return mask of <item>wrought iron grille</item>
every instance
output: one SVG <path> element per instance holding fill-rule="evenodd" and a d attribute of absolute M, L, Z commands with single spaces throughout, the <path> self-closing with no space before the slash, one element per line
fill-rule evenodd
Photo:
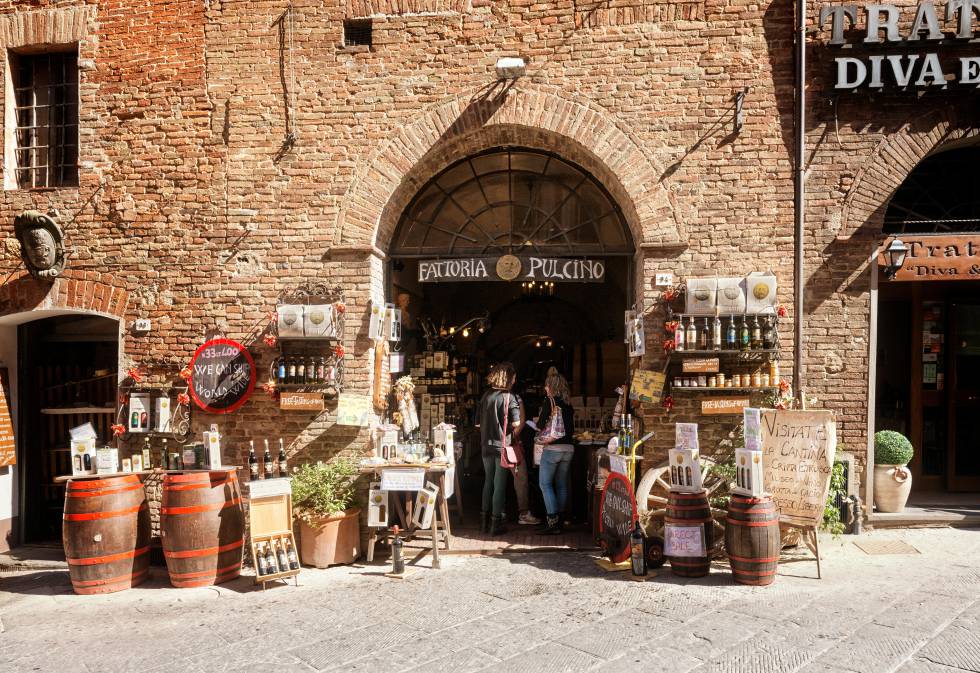
<path fill-rule="evenodd" d="M 944 151 L 930 156 L 923 160 L 912 170 L 892 197 L 884 217 L 884 232 L 889 234 L 910 233 L 980 232 L 980 172 L 976 169 L 980 163 L 980 147 L 974 146 Z"/>
<path fill-rule="evenodd" d="M 633 254 L 633 244 L 621 211 L 601 184 L 583 169 L 550 153 L 520 148 L 503 148 L 473 156 L 456 163 L 431 180 L 418 194 L 403 215 L 396 235 L 392 255 L 405 257 L 475 255 L 502 253 L 552 255 L 612 255 Z"/>
<path fill-rule="evenodd" d="M 16 179 L 18 187 L 30 189 L 78 185 L 78 80 L 77 51 L 37 54 L 11 54 L 10 63 L 15 99 L 16 133 Z"/>

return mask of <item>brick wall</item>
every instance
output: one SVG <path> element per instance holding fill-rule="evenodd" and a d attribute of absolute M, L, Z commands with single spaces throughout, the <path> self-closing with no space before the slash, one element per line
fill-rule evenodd
<path fill-rule="evenodd" d="M 754 4 L 731 0 L 675 3 L 634 1 L 388 2 L 295 0 L 291 18 L 281 0 L 0 2 L 0 38 L 11 48 L 52 33 L 78 40 L 81 62 L 81 187 L 45 192 L 6 191 L 0 197 L 0 231 L 9 242 L 14 215 L 29 207 L 53 212 L 67 233 L 72 271 L 109 273 L 129 298 L 124 318 L 149 317 L 155 327 L 148 336 L 125 336 L 123 363 L 150 366 L 158 379 L 173 375 L 207 336 L 218 333 L 248 341 L 261 331 L 279 295 L 315 277 L 344 286 L 349 307 L 347 340 L 349 389 L 366 393 L 370 379 L 365 306 L 384 292 L 382 257 L 405 205 L 432 174 L 468 153 L 508 143 L 552 150 L 592 171 L 621 205 L 637 244 L 635 293 L 651 312 L 659 295 L 652 282 L 655 271 L 671 271 L 678 277 L 771 270 L 780 278 L 779 301 L 792 307 L 792 11 L 787 3 Z M 922 102 L 907 94 L 828 101 L 829 62 L 815 36 L 810 91 L 806 372 L 816 403 L 840 412 L 842 442 L 861 457 L 866 438 L 869 293 L 867 258 L 883 204 L 910 166 L 944 138 L 962 135 L 974 103 L 932 96 Z M 286 436 L 294 461 L 316 459 L 363 446 L 365 433 L 334 426 L 332 410 L 318 416 L 284 414 L 259 390 L 239 413 L 220 419 L 229 459 L 237 458 L 248 437 Z M 493 65 L 499 56 L 525 57 L 529 73 L 508 89 L 494 83 Z M 341 47 L 343 19 L 372 17 L 373 47 Z M 647 367 L 661 367 L 662 316 L 649 317 Z M 667 438 L 670 421 L 689 415 L 680 405 L 670 417 L 659 408 L 644 411 Z M 747 86 L 743 131 L 733 133 L 733 96 Z M 0 271 L 7 274 L 20 266 L 14 246 L 0 246 Z M 790 373 L 792 312 L 783 327 L 783 373 Z M 258 370 L 266 372 L 274 352 L 254 341 Z M 706 435 L 713 442 L 727 438 L 725 421 Z M 214 419 L 195 413 L 195 433 Z"/>

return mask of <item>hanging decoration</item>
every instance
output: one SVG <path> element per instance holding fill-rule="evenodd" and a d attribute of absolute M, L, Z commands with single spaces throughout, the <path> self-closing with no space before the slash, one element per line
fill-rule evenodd
<path fill-rule="evenodd" d="M 189 393 L 180 392 L 177 397 L 178 404 L 185 406 L 189 406 L 191 399 Z"/>
<path fill-rule="evenodd" d="M 133 380 L 134 382 L 139 383 L 142 381 L 144 375 L 139 367 L 130 367 L 126 372 L 127 376 Z"/>

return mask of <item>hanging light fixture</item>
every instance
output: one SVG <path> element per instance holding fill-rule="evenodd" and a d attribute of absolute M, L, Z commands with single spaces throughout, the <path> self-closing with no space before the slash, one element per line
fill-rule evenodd
<path fill-rule="evenodd" d="M 889 280 L 893 280 L 899 271 L 903 266 L 910 247 L 896 237 L 887 247 L 884 252 L 885 256 L 884 275 Z"/>

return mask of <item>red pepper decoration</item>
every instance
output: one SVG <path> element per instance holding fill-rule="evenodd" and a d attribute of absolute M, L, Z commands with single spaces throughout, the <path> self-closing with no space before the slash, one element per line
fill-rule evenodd
<path fill-rule="evenodd" d="M 343 345 L 339 344 L 333 348 L 334 355 L 338 359 L 342 359 L 345 355 L 345 350 Z"/>
<path fill-rule="evenodd" d="M 777 308 L 777 316 L 780 317 L 786 317 L 787 313 L 787 309 L 783 305 L 779 305 Z"/>
<path fill-rule="evenodd" d="M 674 351 L 675 347 L 675 343 L 674 339 L 666 339 L 663 343 L 663 349 L 665 354 L 669 354 L 670 352 Z"/>
<path fill-rule="evenodd" d="M 114 437 L 118 437 L 124 434 L 126 430 L 125 426 L 121 424 L 115 424 L 111 426 L 112 432 Z"/>
<path fill-rule="evenodd" d="M 277 337 L 272 334 L 267 334 L 263 339 L 266 345 L 270 348 L 274 348 L 277 343 Z"/>
<path fill-rule="evenodd" d="M 190 401 L 190 396 L 186 393 L 178 393 L 177 399 L 178 403 L 182 405 L 189 405 Z"/>
<path fill-rule="evenodd" d="M 668 395 L 663 398 L 662 404 L 664 408 L 668 413 L 672 410 L 674 406 L 674 402 L 672 396 Z"/>
<path fill-rule="evenodd" d="M 184 367 L 179 373 L 180 378 L 186 381 L 190 381 L 192 377 L 192 370 L 188 367 Z"/>
<path fill-rule="evenodd" d="M 346 306 L 344 302 L 336 302 L 334 305 L 335 309 L 338 314 L 344 314 L 346 310 Z"/>
<path fill-rule="evenodd" d="M 143 374 L 138 367 L 132 367 L 126 371 L 127 376 L 137 383 L 142 382 Z"/>
<path fill-rule="evenodd" d="M 677 296 L 677 290 L 673 286 L 669 286 L 662 291 L 662 297 L 665 302 L 670 302 L 674 300 Z"/>

